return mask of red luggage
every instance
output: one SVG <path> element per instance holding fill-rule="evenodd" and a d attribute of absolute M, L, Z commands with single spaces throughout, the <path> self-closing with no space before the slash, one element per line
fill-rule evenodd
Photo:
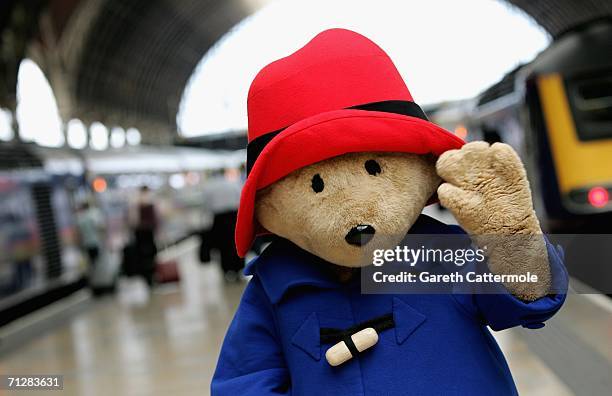
<path fill-rule="evenodd" d="M 155 269 L 155 278 L 156 282 L 161 283 L 165 283 L 180 282 L 180 277 L 177 260 L 168 260 L 163 262 L 158 262 Z"/>

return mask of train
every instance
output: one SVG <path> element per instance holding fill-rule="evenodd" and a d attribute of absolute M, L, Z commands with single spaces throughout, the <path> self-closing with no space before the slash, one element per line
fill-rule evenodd
<path fill-rule="evenodd" d="M 534 198 L 534 205 L 544 231 L 552 236 L 557 235 L 566 241 L 571 239 L 567 235 L 599 234 L 593 240 L 606 241 L 604 234 L 612 234 L 612 58 L 603 54 L 612 54 L 612 20 L 604 19 L 591 22 L 561 34 L 531 62 L 519 65 L 509 72 L 498 82 L 473 99 L 437 105 L 432 108 L 432 119 L 468 140 L 484 140 L 490 143 L 503 142 L 512 146 L 523 159 Z M 568 270 L 573 277 L 597 290 L 608 294 L 612 294 L 612 253 L 600 243 L 591 246 L 589 257 L 571 257 L 567 260 Z M 575 243 L 588 243 L 588 238 L 575 237 Z M 584 253 L 584 247 L 572 250 Z"/>
<path fill-rule="evenodd" d="M 483 136 L 510 142 L 524 158 L 537 201 L 536 207 L 547 231 L 555 233 L 606 233 L 612 231 L 612 104 L 612 58 L 601 55 L 612 53 L 612 22 L 606 20 L 586 25 L 567 33 L 557 39 L 531 62 L 512 71 L 503 80 L 480 95 L 472 119 L 483 132 Z"/>
<path fill-rule="evenodd" d="M 434 121 L 468 140 L 484 140 L 491 143 L 502 142 L 509 144 L 518 152 L 525 164 L 535 198 L 536 209 L 546 231 L 553 233 L 607 233 L 612 231 L 612 58 L 601 55 L 612 53 L 612 21 L 605 19 L 586 24 L 559 36 L 531 62 L 519 65 L 509 72 L 498 82 L 485 90 L 475 98 L 430 106 L 428 112 Z"/>
<path fill-rule="evenodd" d="M 120 252 L 131 236 L 127 213 L 139 188 L 146 184 L 154 193 L 160 219 L 157 244 L 162 249 L 198 232 L 210 222 L 202 206 L 201 187 L 213 171 L 223 168 L 240 169 L 245 157 L 244 150 L 226 151 L 173 146 L 163 147 L 133 146 L 102 151 L 42 147 L 18 142 L 2 142 L 0 146 L 0 266 L 0 326 L 83 288 L 86 284 L 88 269 L 87 256 L 80 247 L 76 218 L 79 207 L 86 202 L 95 205 L 103 214 L 105 225 L 104 249 L 110 252 Z"/>

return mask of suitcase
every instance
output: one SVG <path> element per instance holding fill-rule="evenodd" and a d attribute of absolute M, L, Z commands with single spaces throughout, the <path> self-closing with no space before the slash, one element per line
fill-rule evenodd
<path fill-rule="evenodd" d="M 155 274 L 155 279 L 157 283 L 171 283 L 180 281 L 180 277 L 177 260 L 169 260 L 165 261 L 156 263 Z"/>
<path fill-rule="evenodd" d="M 100 295 L 114 292 L 116 288 L 117 280 L 119 276 L 120 268 L 118 256 L 105 251 L 103 251 L 96 261 L 92 268 L 89 281 L 91 289 L 94 295 Z"/>

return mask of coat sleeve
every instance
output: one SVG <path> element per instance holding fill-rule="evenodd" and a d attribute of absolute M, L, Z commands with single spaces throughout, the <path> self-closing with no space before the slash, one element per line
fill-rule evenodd
<path fill-rule="evenodd" d="M 211 392 L 213 396 L 238 395 L 251 396 L 286 395 L 290 394 L 290 379 L 279 341 L 271 304 L 263 289 L 259 280 L 254 276 L 245 291 L 241 302 L 224 340 L 211 385 Z"/>
<path fill-rule="evenodd" d="M 561 249 L 554 246 L 545 237 L 551 273 L 553 293 L 531 302 L 525 302 L 515 297 L 501 284 L 493 285 L 494 290 L 488 289 L 486 293 L 475 293 L 471 295 L 454 295 L 455 299 L 472 313 L 477 316 L 480 321 L 497 331 L 517 326 L 533 329 L 544 327 L 544 322 L 553 316 L 561 307 L 565 301 L 568 285 L 568 275 L 563 262 L 563 253 Z"/>

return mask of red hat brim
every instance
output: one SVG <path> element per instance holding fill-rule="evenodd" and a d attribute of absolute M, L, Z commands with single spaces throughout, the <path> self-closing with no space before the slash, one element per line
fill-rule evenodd
<path fill-rule="evenodd" d="M 256 223 L 254 216 L 254 205 L 257 191 L 271 184 L 296 170 L 326 159 L 353 152 L 402 152 L 418 154 L 430 153 L 437 156 L 448 150 L 460 148 L 465 142 L 450 132 L 431 122 L 419 118 L 384 112 L 345 109 L 322 113 L 305 119 L 292 125 L 273 138 L 260 153 L 252 169 L 242 190 L 235 235 L 237 252 L 242 258 L 246 255 L 255 237 Z"/>

